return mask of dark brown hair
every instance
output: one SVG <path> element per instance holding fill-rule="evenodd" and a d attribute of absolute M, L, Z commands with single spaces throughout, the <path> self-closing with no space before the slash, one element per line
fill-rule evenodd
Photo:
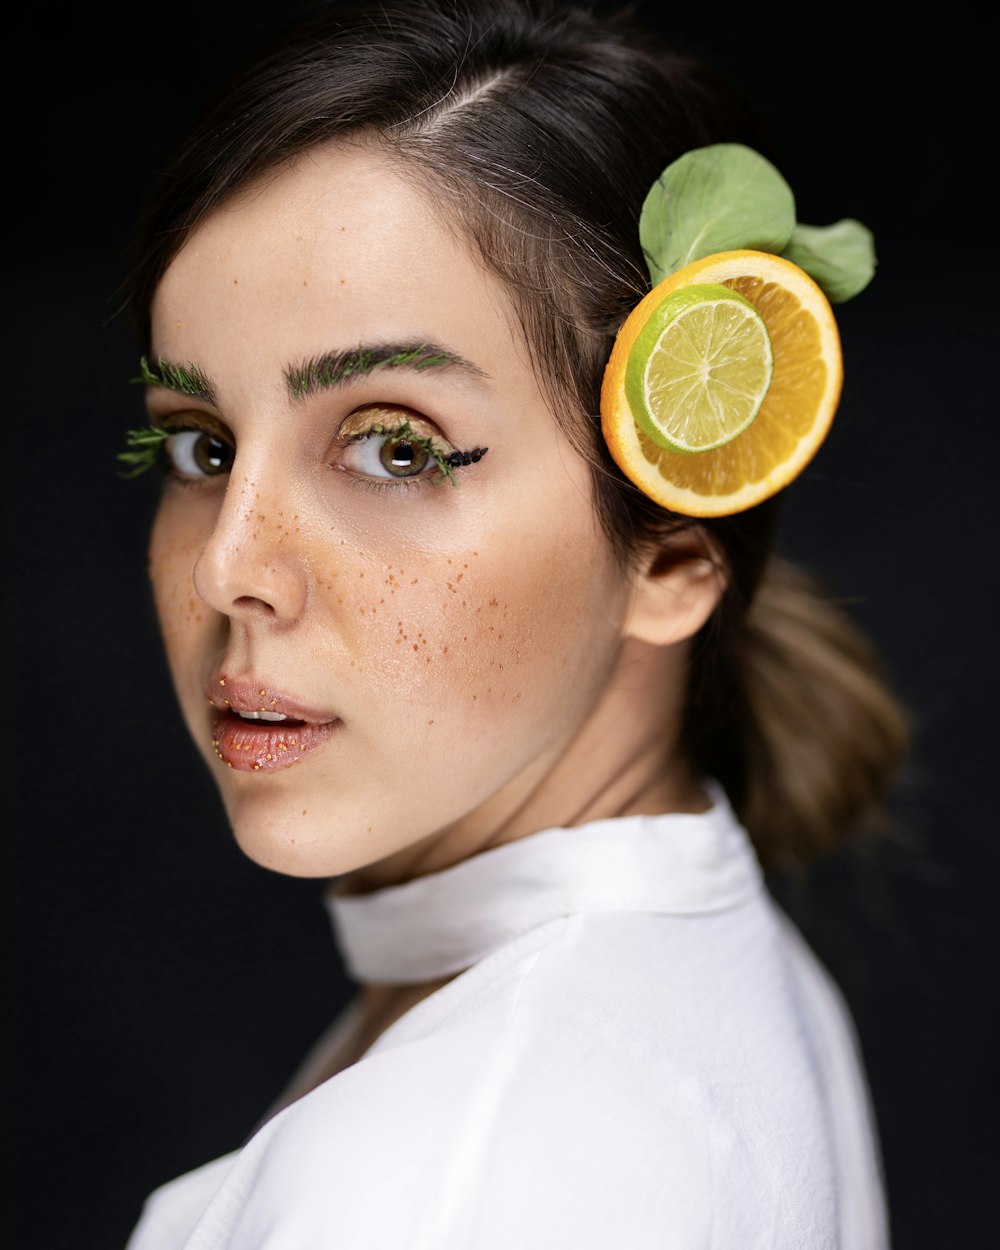
<path fill-rule="evenodd" d="M 389 0 L 368 6 L 334 5 L 281 36 L 210 102 L 159 181 L 139 233 L 130 300 L 141 341 L 148 344 L 150 304 L 162 274 L 197 223 L 240 188 L 315 145 L 340 139 L 372 143 L 409 167 L 509 287 L 538 374 L 556 410 L 592 467 L 596 503 L 607 536 L 624 563 L 654 546 L 687 521 L 657 507 L 626 480 L 609 457 L 600 434 L 599 393 L 603 368 L 620 324 L 650 284 L 638 237 L 638 215 L 649 186 L 668 163 L 687 150 L 713 142 L 740 141 L 768 154 L 769 140 L 737 88 L 698 60 L 665 46 L 624 10 L 598 13 L 594 7 L 537 0 Z M 684 742 L 699 769 L 721 780 L 767 865 L 801 862 L 860 827 L 877 809 L 906 743 L 906 720 L 878 674 L 875 656 L 846 613 L 771 556 L 778 504 L 775 500 L 733 517 L 700 523 L 729 574 L 726 594 L 693 649 Z"/>

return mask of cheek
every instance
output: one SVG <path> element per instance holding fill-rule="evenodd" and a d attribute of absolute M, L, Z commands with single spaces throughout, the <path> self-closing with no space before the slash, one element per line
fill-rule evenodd
<path fill-rule="evenodd" d="M 164 505 L 158 512 L 151 531 L 148 558 L 148 570 L 155 608 L 165 649 L 172 667 L 176 665 L 206 631 L 213 614 L 196 592 L 193 579 L 194 566 L 203 545 L 203 536 L 195 525 L 182 521 L 174 511 Z"/>
<path fill-rule="evenodd" d="M 500 557 L 474 549 L 448 556 L 425 556 L 397 564 L 371 564 L 346 576 L 342 573 L 324 580 L 324 594 L 331 596 L 327 616 L 344 622 L 342 659 L 370 696 L 380 734 L 398 739 L 401 733 L 432 726 L 483 740 L 499 725 L 509 726 L 512 719 L 557 721 L 591 696 L 586 684 L 599 680 L 601 648 L 610 656 L 619 636 L 624 603 L 616 573 L 600 552 L 590 561 L 566 562 L 556 548 L 519 555 L 526 547 L 507 542 Z"/>

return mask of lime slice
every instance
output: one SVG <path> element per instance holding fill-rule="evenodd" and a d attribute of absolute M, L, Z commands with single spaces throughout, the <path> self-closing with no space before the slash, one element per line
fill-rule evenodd
<path fill-rule="evenodd" d="M 673 452 L 694 453 L 709 451 L 727 444 L 748 428 L 755 419 L 770 386 L 773 373 L 773 355 L 770 337 L 760 312 L 750 301 L 725 285 L 708 283 L 686 286 L 669 294 L 654 308 L 635 341 L 628 358 L 624 382 L 625 393 L 636 424 L 656 445 Z"/>

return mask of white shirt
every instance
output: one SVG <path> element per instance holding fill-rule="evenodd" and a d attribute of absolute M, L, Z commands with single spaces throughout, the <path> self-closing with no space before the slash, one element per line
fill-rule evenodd
<path fill-rule="evenodd" d="M 628 817 L 544 832 L 488 850 L 449 869 L 365 896 L 328 896 L 334 929 L 349 971 L 361 982 L 419 982 L 461 973 L 406 1013 L 356 1062 L 271 1118 L 243 1148 L 158 1189 L 149 1198 L 126 1250 L 684 1250 L 884 1250 L 888 1243 L 877 1141 L 850 1018 L 832 981 L 765 889 L 753 849 L 718 788 L 705 814 Z M 358 1020 L 354 1002 L 336 1024 L 333 1044 L 343 1044 Z"/>

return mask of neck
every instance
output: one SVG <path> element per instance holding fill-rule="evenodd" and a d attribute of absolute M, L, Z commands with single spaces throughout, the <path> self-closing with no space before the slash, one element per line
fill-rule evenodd
<path fill-rule="evenodd" d="M 405 882 L 444 869 L 481 852 L 547 828 L 572 827 L 596 820 L 626 815 L 703 811 L 710 805 L 678 741 L 684 699 L 687 646 L 653 647 L 629 639 L 624 642 L 614 677 L 571 741 L 557 744 L 512 783 L 458 823 L 342 878 L 337 888 L 340 893 L 361 894 Z"/>

